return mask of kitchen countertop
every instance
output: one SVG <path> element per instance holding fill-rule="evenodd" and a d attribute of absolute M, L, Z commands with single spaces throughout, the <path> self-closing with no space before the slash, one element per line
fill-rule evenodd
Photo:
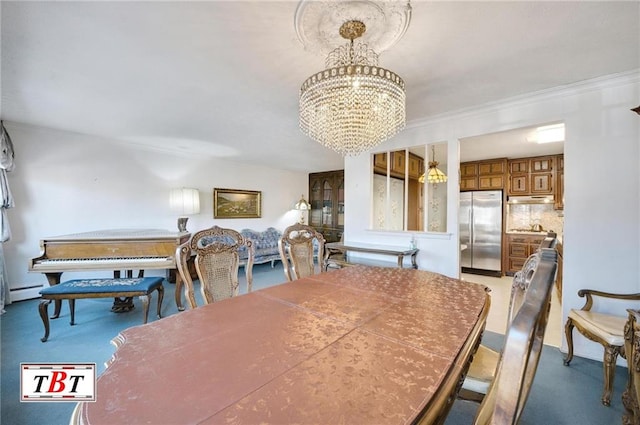
<path fill-rule="evenodd" d="M 538 232 L 534 231 L 519 231 L 512 230 L 504 232 L 507 234 L 517 234 L 536 235 L 542 235 L 546 236 L 547 232 L 548 231 L 542 231 Z"/>
<path fill-rule="evenodd" d="M 534 236 L 541 235 L 546 236 L 547 232 L 547 231 L 538 232 L 532 231 L 510 230 L 505 232 L 505 234 L 512 235 L 516 235 L 520 234 L 525 235 L 536 235 Z M 563 237 L 561 234 L 557 234 L 557 236 L 558 244 L 561 245 L 563 241 Z M 561 249 L 560 247 L 559 252 Z M 561 251 L 560 254 L 562 254 Z"/>

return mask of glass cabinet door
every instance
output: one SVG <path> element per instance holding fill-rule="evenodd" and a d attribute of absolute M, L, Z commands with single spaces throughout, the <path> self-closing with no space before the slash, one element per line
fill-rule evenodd
<path fill-rule="evenodd" d="M 333 194 L 333 189 L 330 183 L 325 180 L 323 184 L 322 224 L 328 226 L 332 226 L 332 214 L 333 202 L 332 198 Z"/>
<path fill-rule="evenodd" d="M 337 215 L 338 222 L 337 225 L 340 226 L 344 226 L 344 184 L 342 180 L 338 188 L 338 196 L 337 200 L 338 204 Z"/>
<path fill-rule="evenodd" d="M 320 227 L 322 224 L 322 195 L 323 197 L 322 189 L 320 181 L 316 181 L 312 183 L 310 194 L 310 201 L 311 205 L 310 218 L 310 226 Z"/>

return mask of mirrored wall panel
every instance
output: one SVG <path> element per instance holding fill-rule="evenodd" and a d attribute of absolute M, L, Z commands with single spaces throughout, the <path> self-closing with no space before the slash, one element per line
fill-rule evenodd
<path fill-rule="evenodd" d="M 446 176 L 441 170 L 446 170 L 446 142 L 432 145 L 420 146 L 394 151 L 372 154 L 373 168 L 373 221 L 370 228 L 377 230 L 446 232 Z M 437 162 L 440 173 L 439 181 L 435 182 L 436 177 L 429 175 L 430 166 Z"/>

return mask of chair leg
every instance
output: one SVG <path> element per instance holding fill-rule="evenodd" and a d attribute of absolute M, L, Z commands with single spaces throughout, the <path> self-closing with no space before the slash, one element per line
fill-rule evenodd
<path fill-rule="evenodd" d="M 157 313 L 157 317 L 158 319 L 161 318 L 161 309 L 164 296 L 164 288 L 162 285 L 158 287 L 158 298 Z"/>
<path fill-rule="evenodd" d="M 568 317 L 565 327 L 565 331 L 568 348 L 567 355 L 564 360 L 564 365 L 568 367 L 573 357 L 573 342 L 572 333 L 574 326 L 572 319 Z"/>
<path fill-rule="evenodd" d="M 48 299 L 44 299 L 39 305 L 39 313 L 43 323 L 45 330 L 45 335 L 41 338 L 41 342 L 46 342 L 48 338 L 50 329 L 49 323 L 48 310 L 48 306 L 52 300 Z"/>
<path fill-rule="evenodd" d="M 72 298 L 67 301 L 69 301 L 70 313 L 70 325 L 75 325 L 75 299 Z"/>
<path fill-rule="evenodd" d="M 146 324 L 148 320 L 148 314 L 151 295 L 151 293 L 150 293 L 146 295 L 140 295 L 139 298 L 141 300 L 143 307 L 143 324 Z"/>
<path fill-rule="evenodd" d="M 601 401 L 603 405 L 610 406 L 610 402 L 613 386 L 615 374 L 616 362 L 619 352 L 619 348 L 617 347 L 606 346 L 604 352 L 604 360 L 603 364 L 604 374 L 604 389 Z"/>

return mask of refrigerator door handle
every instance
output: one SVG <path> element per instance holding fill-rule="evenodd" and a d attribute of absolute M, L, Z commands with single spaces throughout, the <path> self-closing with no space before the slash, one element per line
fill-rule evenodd
<path fill-rule="evenodd" d="M 470 245 L 470 249 L 474 248 L 473 247 L 473 243 L 475 242 L 474 221 L 473 223 L 474 218 L 473 213 L 473 203 L 471 207 L 470 209 L 469 207 L 469 222 L 468 220 L 469 226 L 469 232 L 470 238 L 469 236 Z M 473 252 L 471 252 L 472 258 L 473 260 Z"/>

